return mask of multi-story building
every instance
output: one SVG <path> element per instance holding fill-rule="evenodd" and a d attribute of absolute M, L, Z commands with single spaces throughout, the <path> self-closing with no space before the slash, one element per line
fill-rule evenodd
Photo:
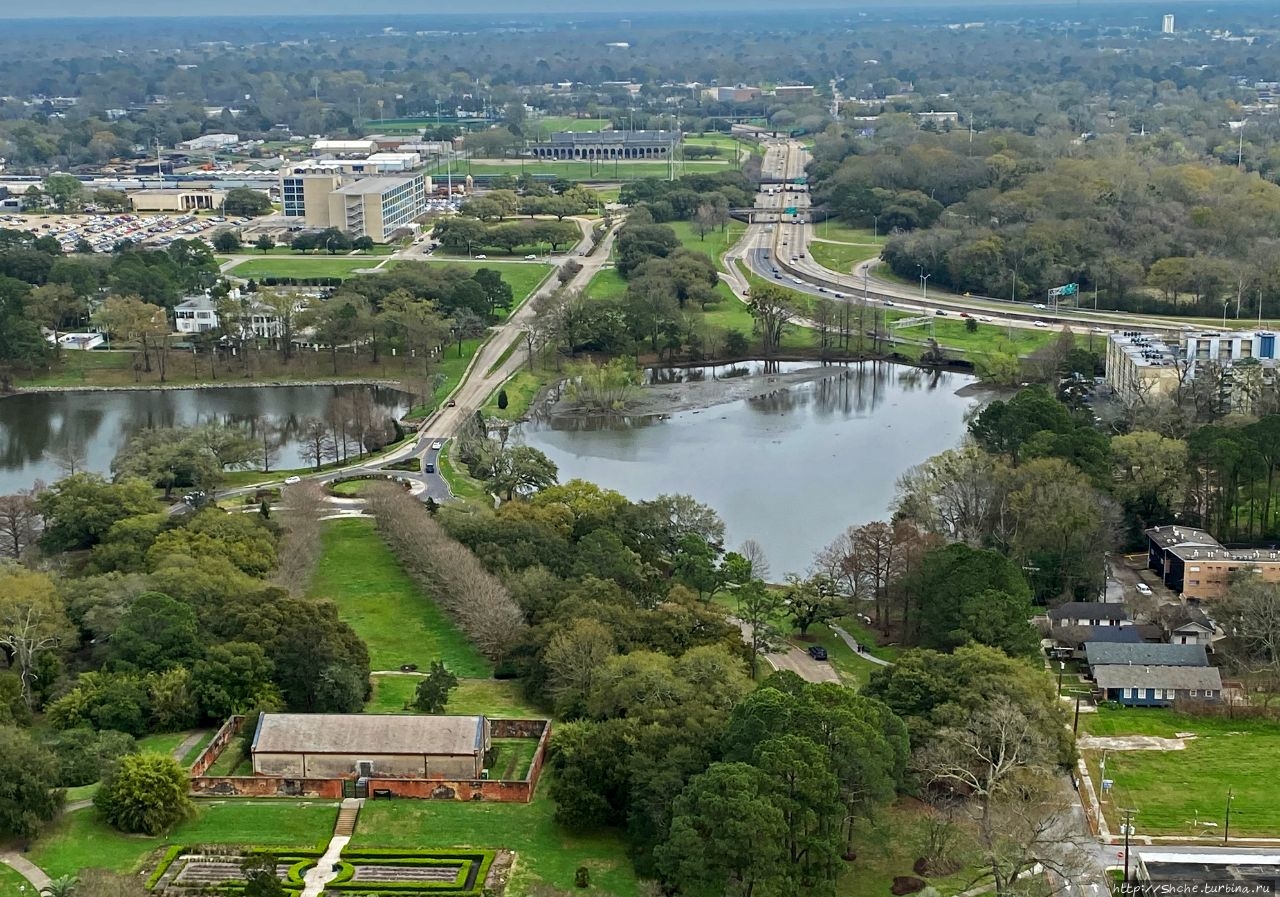
<path fill-rule="evenodd" d="M 323 228 L 329 226 L 328 209 L 328 197 L 342 185 L 342 177 L 337 174 L 287 174 L 282 178 L 281 189 L 283 214 L 287 217 L 304 219 L 306 226 Z"/>
<path fill-rule="evenodd" d="M 283 333 L 283 324 L 274 309 L 252 298 L 252 294 L 243 295 L 233 290 L 231 297 L 238 312 L 238 325 L 239 335 L 244 338 L 254 337 L 266 340 L 279 339 Z M 222 322 L 215 301 L 207 295 L 188 297 L 174 307 L 175 328 L 178 333 L 187 334 L 208 332 L 220 329 Z M 306 304 L 300 299 L 294 311 L 300 311 Z"/>
<path fill-rule="evenodd" d="M 401 173 L 411 171 L 422 165 L 422 156 L 416 152 L 380 152 L 358 159 L 314 159 L 304 160 L 288 165 L 288 171 L 293 174 L 336 174 L 348 176 L 369 176 L 382 174 Z"/>
<path fill-rule="evenodd" d="M 1196 601 L 1211 601 L 1225 596 L 1232 577 L 1249 574 L 1265 582 L 1280 582 L 1280 552 L 1267 549 L 1233 549 L 1224 547 L 1208 532 L 1194 527 L 1167 525 L 1148 529 L 1145 533 L 1148 540 L 1148 567 L 1160 575 L 1165 585 L 1186 599 Z"/>
<path fill-rule="evenodd" d="M 379 243 L 386 242 L 395 231 L 408 226 L 426 212 L 426 179 L 420 174 L 403 177 L 382 177 L 362 179 L 341 187 L 330 194 L 328 201 L 329 226 L 338 228 L 355 237 L 366 236 Z"/>
<path fill-rule="evenodd" d="M 1110 333 L 1107 345 L 1105 364 L 1105 380 L 1115 396 L 1127 405 L 1172 395 L 1178 388 L 1183 371 L 1179 368 L 1179 351 L 1156 334 L 1132 331 Z"/>
<path fill-rule="evenodd" d="M 626 159 L 666 159 L 672 156 L 682 137 L 681 132 L 662 130 L 606 130 L 581 132 L 554 132 L 548 142 L 532 144 L 529 148 L 538 157 L 562 160 Z"/>

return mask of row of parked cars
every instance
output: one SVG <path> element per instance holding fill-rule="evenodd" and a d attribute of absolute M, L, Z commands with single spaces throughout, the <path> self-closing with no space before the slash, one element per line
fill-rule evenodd
<path fill-rule="evenodd" d="M 54 237 L 65 252 L 74 252 L 83 239 L 96 252 L 111 252 L 118 243 L 127 240 L 163 249 L 179 239 L 198 239 L 210 244 L 214 233 L 225 228 L 238 226 L 250 222 L 250 218 L 200 217 L 192 214 L 143 216 L 128 214 L 96 214 L 88 216 L 42 216 L 36 220 L 29 216 L 11 215 L 0 217 L 0 224 Z"/>

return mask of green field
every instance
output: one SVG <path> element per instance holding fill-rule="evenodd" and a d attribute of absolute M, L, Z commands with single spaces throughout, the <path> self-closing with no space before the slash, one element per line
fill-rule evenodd
<path fill-rule="evenodd" d="M 887 240 L 882 229 L 873 235 L 872 228 L 860 228 L 848 225 L 835 219 L 829 219 L 813 224 L 813 233 L 818 239 L 853 244 L 882 244 Z"/>
<path fill-rule="evenodd" d="M 451 456 L 452 442 L 446 442 L 437 459 L 439 473 L 448 485 L 451 492 L 458 499 L 477 502 L 492 506 L 492 501 L 481 484 L 467 473 L 465 466 L 455 463 Z"/>
<path fill-rule="evenodd" d="M 0 897 L 34 897 L 34 890 L 24 877 L 7 865 L 0 863 Z"/>
<path fill-rule="evenodd" d="M 1276 756 L 1280 756 L 1280 723 L 1259 720 L 1195 717 L 1155 708 L 1112 710 L 1102 706 L 1097 713 L 1081 715 L 1081 728 L 1090 734 L 1107 736 L 1150 735 L 1173 739 L 1180 733 L 1195 734 L 1181 751 L 1105 751 L 1106 777 L 1114 782 L 1110 795 L 1102 795 L 1104 812 L 1113 830 L 1117 830 L 1120 808 L 1137 808 L 1135 823 L 1138 835 L 1222 836 L 1228 791 L 1232 793 L 1231 836 L 1276 836 L 1280 833 L 1280 780 L 1273 774 Z M 1102 751 L 1082 751 L 1097 789 L 1100 779 Z"/>
<path fill-rule="evenodd" d="M 74 873 L 83 868 L 102 868 L 124 873 L 137 871 L 146 857 L 157 848 L 172 844 L 225 844 L 302 849 L 322 848 L 331 836 L 336 816 L 336 802 L 319 801 L 243 799 L 239 800 L 204 800 L 197 802 L 197 818 L 177 826 L 166 838 L 121 834 L 98 820 L 92 808 L 65 815 L 35 842 L 29 857 L 52 877 Z"/>
<path fill-rule="evenodd" d="M 535 135 L 548 134 L 552 132 L 563 131 L 582 132 L 604 130 L 609 128 L 611 124 L 610 119 L 592 118 L 578 118 L 567 116 L 548 116 L 530 120 L 528 130 Z"/>
<path fill-rule="evenodd" d="M 271 256 L 246 260 L 234 266 L 227 272 L 237 277 L 261 279 L 265 277 L 290 278 L 348 277 L 360 270 L 370 269 L 379 264 L 379 260 L 368 258 L 353 258 L 342 256 Z"/>
<path fill-rule="evenodd" d="M 339 614 L 368 645 L 373 670 L 393 670 L 406 663 L 415 663 L 424 671 L 433 660 L 441 660 L 460 677 L 488 677 L 492 668 L 434 602 L 427 598 L 407 575 L 375 531 L 371 520 L 351 519 L 328 522 L 324 534 L 324 550 L 310 588 L 312 597 L 330 599 L 338 606 Z"/>
<path fill-rule="evenodd" d="M 875 244 L 851 244 L 811 241 L 809 245 L 809 252 L 813 259 L 824 267 L 842 274 L 851 273 L 854 265 L 871 258 L 879 257 L 880 246 Z"/>
<path fill-rule="evenodd" d="M 952 315 L 944 317 L 934 316 L 930 323 L 924 323 L 891 331 L 895 335 L 915 340 L 928 339 L 932 334 L 943 347 L 962 349 L 967 353 L 1008 352 L 1025 355 L 1051 342 L 1058 337 L 1058 332 L 1048 329 L 1033 329 L 1022 327 L 1009 328 L 993 324 L 978 324 L 977 331 L 969 332 L 964 320 Z M 917 315 L 890 311 L 885 314 L 891 321 Z"/>
<path fill-rule="evenodd" d="M 603 268 L 594 275 L 587 285 L 585 292 L 588 297 L 594 299 L 612 299 L 620 297 L 626 292 L 627 282 L 613 267 Z"/>
<path fill-rule="evenodd" d="M 553 820 L 554 805 L 546 795 L 546 773 L 531 804 L 441 801 L 370 801 L 362 810 L 351 845 L 353 849 L 378 847 L 393 848 L 437 849 L 467 847 L 516 850 L 519 856 L 511 882 L 515 894 L 526 893 L 530 885 L 540 882 L 562 889 L 573 889 L 575 868 L 585 865 L 590 871 L 593 888 L 577 893 L 618 897 L 635 897 L 639 887 L 620 835 L 610 830 L 578 835 L 560 828 Z"/>
<path fill-rule="evenodd" d="M 665 161 L 639 161 L 635 160 L 602 162 L 578 161 L 525 161 L 491 162 L 479 161 L 459 164 L 455 159 L 453 171 L 455 178 L 470 174 L 476 176 L 495 176 L 507 174 L 517 177 L 523 175 L 546 175 L 581 181 L 631 180 L 652 177 L 666 179 L 670 174 L 670 164 Z M 734 170 L 731 159 L 725 160 L 674 161 L 675 175 Z M 426 173 L 437 177 L 445 171 L 444 164 L 440 163 Z"/>
<path fill-rule="evenodd" d="M 143 751 L 152 751 L 169 755 L 192 733 L 188 731 L 183 732 L 154 734 L 143 737 L 138 742 L 139 749 Z"/>
<path fill-rule="evenodd" d="M 721 258 L 730 247 L 737 243 L 745 229 L 745 225 L 732 219 L 723 230 L 715 229 L 706 233 L 704 237 L 699 237 L 691 222 L 685 221 L 675 221 L 667 223 L 675 232 L 684 247 L 693 251 L 701 252 L 711 257 L 718 270 L 724 270 Z"/>
<path fill-rule="evenodd" d="M 500 391 L 506 391 L 508 402 L 506 409 L 498 407 L 498 392 L 493 393 L 482 409 L 483 415 L 504 420 L 518 420 L 526 415 L 531 404 L 541 390 L 554 376 L 552 372 L 541 370 L 530 371 L 525 366 L 500 386 Z"/>
<path fill-rule="evenodd" d="M 489 766 L 490 778 L 513 780 L 522 780 L 527 776 L 537 750 L 537 740 L 524 738 L 493 738 L 491 744 L 495 755 Z"/>
<path fill-rule="evenodd" d="M 499 718 L 545 718 L 547 714 L 528 702 L 523 695 L 521 683 L 512 680 L 479 679 L 461 678 L 451 695 L 445 712 L 460 715 L 482 715 Z M 372 677 L 374 685 L 374 694 L 366 705 L 365 713 L 406 713 L 405 704 L 412 699 L 421 676 L 399 674 Z"/>

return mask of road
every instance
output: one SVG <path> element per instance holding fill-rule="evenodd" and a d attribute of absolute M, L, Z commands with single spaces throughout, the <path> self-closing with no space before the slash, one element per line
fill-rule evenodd
<path fill-rule="evenodd" d="M 776 185 L 764 185 L 756 200 L 756 208 L 770 210 L 755 216 L 765 220 L 753 221 L 730 255 L 739 256 L 755 274 L 809 295 L 825 295 L 852 303 L 894 307 L 895 311 L 934 316 L 968 316 L 999 327 L 1105 333 L 1118 329 L 1137 328 L 1174 332 L 1181 325 L 1164 318 L 1085 309 L 1045 307 L 1045 300 L 1023 301 L 955 294 L 932 287 L 926 279 L 917 288 L 876 275 L 882 265 L 877 258 L 858 264 L 850 274 L 833 271 L 813 260 L 810 245 L 818 237 L 811 219 L 808 186 L 788 183 L 786 190 Z M 767 178 L 802 179 L 811 156 L 798 141 L 779 140 L 768 142 L 762 172 Z M 732 273 L 726 278 L 741 297 L 746 284 Z M 795 208 L 795 215 L 786 215 L 783 209 Z"/>
<path fill-rule="evenodd" d="M 830 682 L 841 683 L 839 675 L 829 662 L 818 661 L 809 656 L 807 652 L 793 645 L 789 645 L 786 652 L 772 652 L 762 655 L 765 662 L 775 670 L 784 670 L 791 671 L 806 681 L 816 683 Z M 745 643 L 750 647 L 752 636 L 752 627 L 747 621 L 731 616 L 728 620 L 740 628 Z"/>

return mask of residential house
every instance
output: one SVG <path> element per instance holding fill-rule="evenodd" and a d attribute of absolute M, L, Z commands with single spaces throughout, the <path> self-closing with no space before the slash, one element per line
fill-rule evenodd
<path fill-rule="evenodd" d="M 1132 626 L 1133 622 L 1126 607 L 1119 603 L 1089 602 L 1069 602 L 1050 610 L 1047 615 L 1053 628 L 1070 626 L 1083 627 L 1095 627 L 1099 626 L 1116 627 Z"/>
<path fill-rule="evenodd" d="M 1205 648 L 1201 645 L 1179 645 L 1171 644 L 1090 642 L 1085 645 L 1085 653 L 1088 665 L 1091 669 L 1098 666 L 1133 665 L 1160 667 L 1186 666 L 1201 667 L 1209 665 Z"/>
<path fill-rule="evenodd" d="M 1162 611 L 1159 616 L 1162 628 L 1168 642 L 1177 645 L 1202 645 L 1212 652 L 1212 643 L 1218 636 L 1218 631 L 1213 621 L 1199 608 L 1188 605 L 1180 605 L 1167 611 Z"/>
<path fill-rule="evenodd" d="M 1060 658 L 1083 659 L 1086 646 L 1093 642 L 1139 643 L 1143 641 L 1143 636 L 1139 626 L 1085 626 L 1065 625 L 1050 628 L 1053 656 Z"/>
<path fill-rule="evenodd" d="M 207 294 L 188 298 L 177 304 L 174 308 L 175 328 L 179 333 L 188 334 L 212 331 L 219 328 L 219 320 L 214 301 Z"/>
<path fill-rule="evenodd" d="M 489 720 L 483 716 L 261 713 L 250 747 L 254 774 L 304 779 L 329 778 L 350 778 L 483 779 L 486 755 L 491 745 Z"/>
<path fill-rule="evenodd" d="M 1092 672 L 1100 699 L 1117 702 L 1126 706 L 1170 706 L 1177 700 L 1217 702 L 1223 699 L 1222 683 L 1218 669 L 1210 666 L 1147 666 L 1136 664 L 1112 664 L 1093 667 Z"/>

